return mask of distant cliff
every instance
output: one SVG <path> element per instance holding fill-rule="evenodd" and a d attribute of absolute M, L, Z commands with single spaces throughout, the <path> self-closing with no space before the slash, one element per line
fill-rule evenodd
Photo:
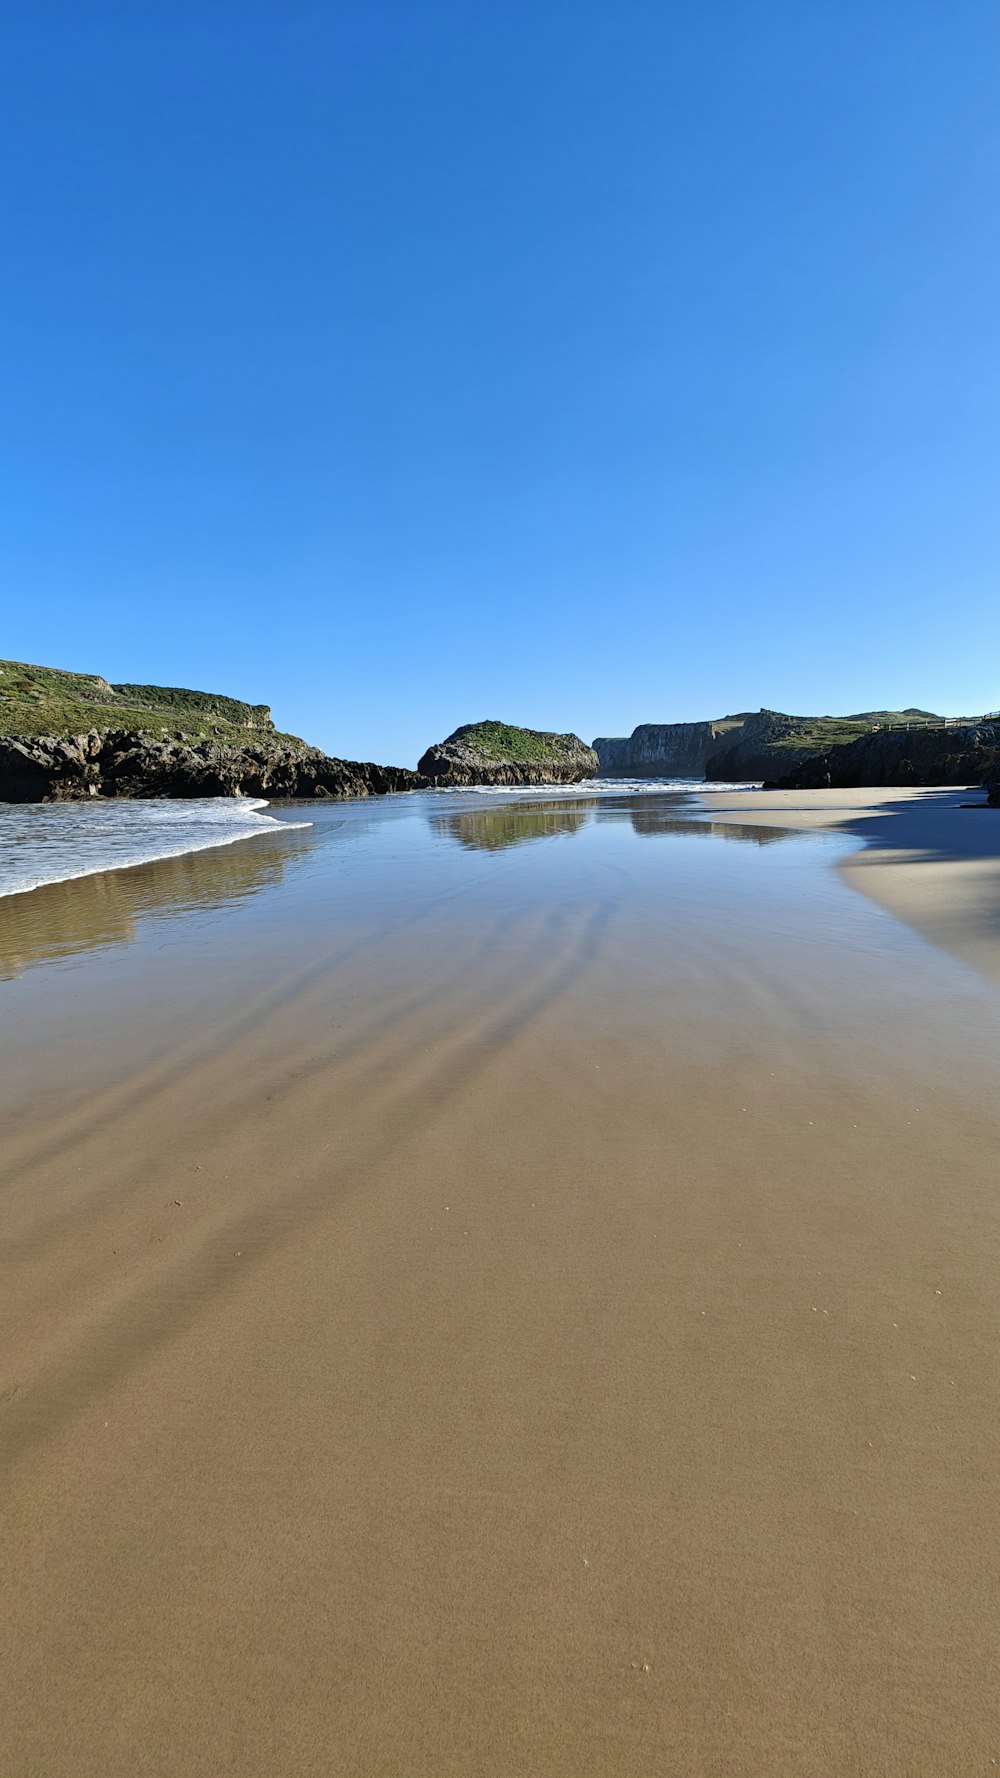
<path fill-rule="evenodd" d="M 981 722 L 968 725 L 917 729 L 884 729 L 866 734 L 851 743 L 808 758 L 786 774 L 768 781 L 773 788 L 855 788 L 867 786 L 976 785 L 996 779 L 1000 770 L 1000 722 Z"/>
<path fill-rule="evenodd" d="M 638 725 L 629 738 L 598 738 L 594 743 L 602 775 L 638 777 L 701 777 L 711 780 L 757 780 L 789 770 L 818 753 L 869 732 L 874 721 L 937 721 L 924 712 L 868 712 L 844 718 L 795 716 L 764 708 L 754 712 L 741 712 L 699 722 Z"/>
<path fill-rule="evenodd" d="M 800 718 L 765 709 L 745 717 L 740 727 L 732 731 L 707 759 L 705 773 L 707 779 L 717 781 L 754 781 L 773 776 L 777 770 L 787 771 L 813 756 L 823 745 L 840 744 L 841 732 L 829 733 L 837 719 L 818 719 Z M 849 739 L 863 730 L 855 727 L 850 730 Z"/>
<path fill-rule="evenodd" d="M 438 789 L 482 785 L 537 785 L 581 782 L 598 772 L 598 756 L 575 735 L 525 729 L 490 719 L 458 727 L 446 740 L 429 748 L 418 763 L 418 772 Z"/>
<path fill-rule="evenodd" d="M 703 777 L 708 759 L 724 736 L 738 730 L 745 717 L 738 716 L 695 722 L 639 725 L 628 738 L 599 737 L 591 744 L 598 757 L 601 775 L 632 777 Z"/>
<path fill-rule="evenodd" d="M 90 797 L 188 798 L 245 795 L 273 797 L 358 797 L 411 789 L 424 784 L 417 774 L 403 769 L 329 757 L 296 737 L 277 732 L 267 706 L 246 704 L 220 695 L 146 685 L 113 685 L 99 677 L 0 660 L 0 802 L 62 801 Z"/>

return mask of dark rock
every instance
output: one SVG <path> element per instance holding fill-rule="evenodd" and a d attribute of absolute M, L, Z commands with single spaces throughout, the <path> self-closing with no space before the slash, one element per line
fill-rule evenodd
<path fill-rule="evenodd" d="M 597 737 L 592 745 L 598 756 L 601 775 L 636 777 L 704 777 L 707 760 L 718 749 L 721 737 L 738 735 L 746 715 L 713 720 L 662 724 L 641 724 L 626 738 Z"/>
<path fill-rule="evenodd" d="M 600 737 L 593 743 L 600 759 L 601 774 L 637 777 L 686 777 L 738 781 L 772 777 L 814 756 L 823 746 L 814 739 L 814 730 L 823 728 L 824 719 L 802 718 L 763 708 L 758 711 L 734 713 L 724 717 L 699 722 L 639 725 L 627 739 Z"/>
<path fill-rule="evenodd" d="M 441 743 L 431 747 L 418 762 L 418 771 L 437 788 L 450 788 L 479 785 L 521 785 L 575 783 L 595 776 L 598 770 L 598 755 L 575 735 L 528 730 L 491 720 L 462 726 Z"/>
<path fill-rule="evenodd" d="M 764 708 L 744 718 L 740 727 L 730 732 L 723 745 L 712 751 L 706 761 L 705 777 L 715 781 L 754 781 L 774 777 L 777 770 L 784 772 L 816 756 L 816 745 L 803 738 L 800 746 L 794 743 L 801 734 L 805 720 Z"/>
<path fill-rule="evenodd" d="M 76 736 L 0 736 L 0 800 L 11 802 L 64 801 L 94 796 L 128 798 L 188 798 L 247 795 L 280 798 L 369 796 L 421 788 L 425 781 L 410 770 L 328 757 L 317 750 L 293 747 L 260 733 L 245 745 L 163 738 L 140 731 L 107 729 Z"/>
<path fill-rule="evenodd" d="M 878 730 L 811 758 L 774 781 L 773 787 L 793 789 L 970 785 L 994 780 L 1000 760 L 1000 723 L 974 722 L 961 726 Z"/>
<path fill-rule="evenodd" d="M 776 782 L 802 766 L 874 732 L 907 732 L 944 729 L 944 720 L 916 707 L 900 711 L 865 711 L 842 717 L 792 715 L 764 707 L 755 712 L 743 712 L 703 722 L 639 725 L 628 738 L 599 737 L 594 743 L 603 776 L 702 776 L 707 780 Z M 970 717 L 968 724 L 974 727 L 978 720 Z"/>

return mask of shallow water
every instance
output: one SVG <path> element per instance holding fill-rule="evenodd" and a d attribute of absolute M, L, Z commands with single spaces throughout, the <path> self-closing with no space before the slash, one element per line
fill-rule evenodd
<path fill-rule="evenodd" d="M 275 804 L 268 812 L 208 810 L 216 831 L 253 832 L 235 844 L 208 845 L 206 817 L 196 806 L 188 818 L 202 848 L 125 869 L 101 871 L 0 900 L 0 978 L 5 980 L 0 1059 L 15 1074 L 32 1066 L 37 1045 L 58 1046 L 68 1068 L 90 1066 L 79 1032 L 102 1018 L 102 1053 L 166 1043 L 196 1016 L 214 1024 L 268 982 L 317 978 L 335 1009 L 347 990 L 394 999 L 400 984 L 447 999 L 448 984 L 470 970 L 487 1001 L 492 981 L 502 1002 L 509 977 L 541 980 L 560 957 L 556 1006 L 572 999 L 649 1023 L 658 1039 L 671 1030 L 690 1055 L 760 1040 L 832 1046 L 840 1067 L 862 1070 L 905 1059 L 934 1077 L 981 1079 L 990 1041 L 1000 1037 L 1000 996 L 974 972 L 847 887 L 833 867 L 859 843 L 841 834 L 710 820 L 690 789 L 645 783 L 542 794 L 450 792 L 315 805 Z M 126 806 L 110 825 L 124 845 L 134 811 Z M 78 836 L 93 816 L 87 806 L 70 817 Z M 155 805 L 135 806 L 135 824 L 142 829 Z M 186 838 L 187 820 L 170 818 L 165 828 Z"/>
<path fill-rule="evenodd" d="M 98 799 L 57 804 L 0 804 L 0 897 L 30 891 L 39 886 L 194 852 L 267 833 L 272 825 L 264 798 L 210 798 L 185 800 L 155 799 Z"/>
<path fill-rule="evenodd" d="M 296 805 L 297 815 L 286 802 L 272 810 L 265 799 L 242 797 L 195 799 L 115 799 L 46 804 L 0 804 L 0 898 L 66 880 L 145 864 L 251 838 L 266 838 L 278 817 L 285 824 L 309 825 L 313 804 Z M 582 795 L 597 798 L 626 794 L 659 796 L 665 790 L 694 790 L 695 780 L 593 780 L 579 786 L 527 788 L 515 793 L 480 790 L 436 793 L 437 798 L 481 796 L 493 802 L 516 795 L 518 800 L 574 801 Z"/>

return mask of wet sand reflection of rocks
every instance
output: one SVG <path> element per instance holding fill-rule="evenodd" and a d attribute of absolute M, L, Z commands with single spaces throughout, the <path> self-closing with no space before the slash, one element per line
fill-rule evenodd
<path fill-rule="evenodd" d="M 690 796 L 655 796 L 617 797 L 605 795 L 598 797 L 521 803 L 428 816 L 434 827 L 467 848 L 477 850 L 500 850 L 538 840 L 577 834 L 591 822 L 628 822 L 638 836 L 714 835 L 723 839 L 765 846 L 789 837 L 790 829 L 779 826 L 765 827 L 692 818 Z"/>
<path fill-rule="evenodd" d="M 310 840 L 291 828 L 286 834 L 254 836 L 247 841 L 56 883 L 0 901 L 0 978 L 12 979 L 32 965 L 133 941 L 139 923 L 150 918 L 183 918 L 196 911 L 223 907 L 279 883 L 294 854 L 307 849 Z"/>

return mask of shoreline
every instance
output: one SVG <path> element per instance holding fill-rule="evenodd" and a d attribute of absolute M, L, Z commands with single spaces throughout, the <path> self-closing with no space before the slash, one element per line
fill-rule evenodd
<path fill-rule="evenodd" d="M 250 796 L 183 798 L 150 796 L 81 798 L 45 803 L 0 803 L 0 845 L 4 842 L 3 819 L 30 809 L 58 814 L 109 814 L 113 811 L 136 814 L 150 808 L 174 814 L 180 827 L 184 816 L 209 811 L 208 819 L 224 809 L 234 817 L 261 816 L 260 823 L 227 833 L 223 822 L 218 835 L 164 847 L 162 842 L 134 857 L 112 858 L 5 888 L 0 880 L 0 906 L 9 899 L 89 877 L 139 868 L 260 837 L 278 830 L 302 830 L 315 826 L 314 811 L 332 803 L 353 806 L 370 802 L 370 797 L 348 796 L 317 800 L 304 797 Z M 522 799 L 584 796 L 671 793 L 685 796 L 699 787 L 696 780 L 611 781 L 607 784 L 598 779 L 574 785 L 489 785 L 462 787 L 441 786 L 385 792 L 377 796 L 379 802 L 424 795 L 446 798 L 476 795 Z M 313 811 L 312 818 L 288 819 L 282 810 Z"/>
<path fill-rule="evenodd" d="M 820 829 L 842 833 L 860 842 L 856 850 L 836 864 L 842 880 L 926 938 L 1000 986 L 1000 812 L 969 800 L 983 794 L 978 787 L 917 787 L 732 792 L 701 790 L 697 801 L 716 821 L 784 827 L 805 832 Z"/>
<path fill-rule="evenodd" d="M 1000 823 L 984 803 L 968 801 L 982 794 L 979 787 L 867 787 L 851 790 L 767 790 L 708 786 L 692 780 L 654 782 L 595 780 L 593 784 L 547 787 L 563 799 L 596 794 L 676 794 L 692 797 L 698 810 L 721 824 L 839 833 L 860 843 L 836 864 L 844 882 L 927 939 L 1000 986 Z M 107 860 L 1 891 L 0 903 L 58 885 L 181 858 L 279 830 L 312 827 L 312 821 L 292 821 L 270 814 L 253 827 L 127 858 Z M 512 802 L 539 795 L 544 787 L 478 787 Z M 273 806 L 274 799 L 247 798 L 245 810 L 256 815 Z M 238 808 L 237 799 L 213 798 L 204 802 Z M 173 809 L 173 799 L 141 799 Z"/>
<path fill-rule="evenodd" d="M 43 875 L 32 881 L 0 886 L 0 907 L 10 900 L 64 884 L 111 873 L 132 870 L 269 835 L 281 829 L 303 829 L 314 825 L 309 821 L 289 822 L 261 813 L 270 806 L 270 798 L 217 798 L 195 799 L 147 798 L 141 799 L 105 799 L 52 804 L 0 804 L 0 839 L 3 835 L 3 817 L 6 810 L 21 812 L 24 808 L 46 808 L 58 813 L 87 811 L 86 820 L 94 813 L 102 815 L 117 807 L 140 813 L 150 806 L 177 813 L 175 822 L 162 825 L 165 835 L 172 825 L 178 832 L 201 815 L 205 827 L 214 819 L 219 820 L 219 831 L 206 837 L 187 837 L 184 843 L 167 843 L 165 839 L 151 840 L 148 834 L 139 842 L 141 849 L 137 856 L 105 857 L 97 862 L 86 862 L 79 868 L 61 869 L 58 875 Z M 226 832 L 228 823 L 219 819 L 218 810 L 225 808 L 235 820 L 240 817 L 246 824 L 235 831 Z M 259 817 L 255 824 L 250 818 Z"/>

